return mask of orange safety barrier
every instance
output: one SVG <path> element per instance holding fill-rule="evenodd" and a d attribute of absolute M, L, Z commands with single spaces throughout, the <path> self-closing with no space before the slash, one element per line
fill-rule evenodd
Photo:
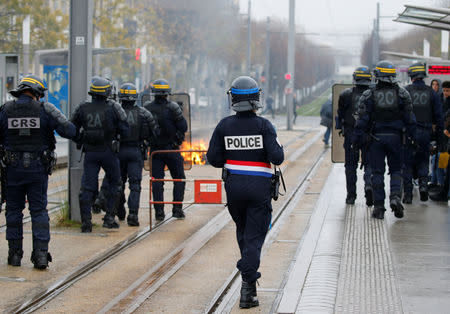
<path fill-rule="evenodd" d="M 158 150 L 152 152 L 149 157 L 149 171 L 150 175 L 149 186 L 149 215 L 150 231 L 152 228 L 152 205 L 155 204 L 222 204 L 222 180 L 202 179 L 155 179 L 152 175 L 152 159 L 155 154 L 180 153 L 184 152 L 189 153 L 206 153 L 206 150 Z M 152 182 L 164 182 L 166 181 L 171 182 L 194 182 L 194 200 L 189 202 L 167 201 L 152 201 Z"/>

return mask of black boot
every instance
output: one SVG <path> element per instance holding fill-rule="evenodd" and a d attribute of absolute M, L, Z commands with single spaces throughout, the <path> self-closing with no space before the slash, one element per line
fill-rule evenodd
<path fill-rule="evenodd" d="M 23 256 L 23 250 L 19 249 L 14 249 L 10 248 L 8 252 L 8 265 L 15 266 L 21 266 L 21 260 Z"/>
<path fill-rule="evenodd" d="M 259 306 L 259 302 L 257 297 L 256 288 L 256 281 L 252 283 L 248 283 L 244 281 L 242 281 L 240 300 L 239 307 L 242 308 L 249 308 Z"/>
<path fill-rule="evenodd" d="M 92 231 L 92 225 L 91 221 L 83 221 L 81 225 L 81 233 L 91 233 Z"/>
<path fill-rule="evenodd" d="M 390 200 L 390 206 L 392 210 L 394 213 L 395 217 L 399 218 L 403 218 L 404 214 L 403 211 L 404 209 L 399 196 L 392 196 Z"/>
<path fill-rule="evenodd" d="M 127 222 L 129 226 L 139 226 L 138 215 L 136 214 L 129 214 L 127 218 Z"/>
<path fill-rule="evenodd" d="M 403 203 L 406 204 L 412 204 L 412 200 L 413 198 L 412 194 L 408 193 L 405 193 L 403 199 Z"/>
<path fill-rule="evenodd" d="M 177 219 L 185 219 L 185 215 L 183 211 L 181 206 L 174 206 L 172 211 L 173 213 L 173 217 Z"/>
<path fill-rule="evenodd" d="M 120 221 L 124 221 L 125 220 L 126 212 L 124 206 L 122 205 L 117 208 L 117 216 Z"/>
<path fill-rule="evenodd" d="M 95 200 L 94 204 L 92 206 L 92 212 L 96 214 L 101 213 L 101 211 L 106 211 L 106 200 L 102 193 L 101 189 L 100 192 Z"/>
<path fill-rule="evenodd" d="M 158 207 L 160 206 L 156 207 L 155 208 L 155 217 L 156 221 L 158 221 L 159 222 L 164 220 L 165 216 L 163 207 Z"/>
<path fill-rule="evenodd" d="M 356 195 L 347 194 L 346 200 L 346 204 L 353 205 L 354 205 L 356 199 Z"/>
<path fill-rule="evenodd" d="M 52 258 L 50 253 L 46 250 L 42 249 L 34 249 L 32 253 L 30 261 L 34 264 L 34 268 L 38 269 L 43 270 L 47 268 L 49 262 L 52 262 Z"/>
<path fill-rule="evenodd" d="M 101 225 L 105 228 L 112 229 L 117 229 L 119 228 L 119 224 L 115 221 L 114 216 L 114 215 L 105 214 L 104 218 L 103 219 L 103 225 Z"/>
<path fill-rule="evenodd" d="M 383 205 L 375 205 L 373 210 L 372 213 L 372 217 L 378 219 L 384 219 L 384 215 L 385 209 Z"/>
<path fill-rule="evenodd" d="M 366 206 L 371 207 L 369 206 L 373 206 L 373 192 L 372 188 L 368 187 L 366 189 L 365 187 L 365 192 Z"/>
<path fill-rule="evenodd" d="M 426 183 L 427 182 L 421 182 L 419 186 L 419 190 L 420 198 L 421 201 L 428 201 L 429 196 L 428 195 L 428 187 Z"/>

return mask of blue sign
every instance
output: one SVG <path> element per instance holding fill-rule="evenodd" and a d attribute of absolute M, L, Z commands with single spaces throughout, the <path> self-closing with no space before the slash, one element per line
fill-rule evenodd
<path fill-rule="evenodd" d="M 68 65 L 44 65 L 44 74 L 45 80 L 48 90 L 48 101 L 54 105 L 60 110 L 68 117 L 68 90 L 69 86 L 68 75 Z"/>

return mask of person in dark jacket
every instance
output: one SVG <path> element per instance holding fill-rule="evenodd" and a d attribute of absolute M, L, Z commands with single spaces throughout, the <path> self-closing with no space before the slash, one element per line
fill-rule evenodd
<path fill-rule="evenodd" d="M 325 146 L 329 146 L 329 140 L 331 133 L 333 114 L 332 108 L 332 104 L 331 95 L 327 100 L 322 106 L 320 113 L 321 120 L 320 124 L 326 127 L 327 129 L 324 135 L 323 141 L 325 145 Z"/>
<path fill-rule="evenodd" d="M 1 158 L 6 167 L 2 171 L 2 176 L 6 176 L 6 184 L 2 186 L 6 193 L 6 237 L 9 246 L 8 259 L 8 265 L 20 266 L 23 255 L 23 248 L 22 244 L 23 236 L 23 210 L 27 201 L 31 217 L 32 227 L 33 249 L 31 258 L 34 268 L 42 270 L 47 268 L 52 259 L 48 249 L 50 238 L 49 216 L 47 210 L 47 198 L 48 178 L 56 161 L 54 153 L 56 141 L 54 131 L 56 130 L 60 136 L 72 139 L 78 136 L 75 127 L 53 104 L 40 101 L 47 89 L 41 79 L 33 75 L 26 75 L 21 80 L 17 88 L 9 93 L 18 99 L 6 102 L 0 109 L 0 142 L 3 152 Z"/>
<path fill-rule="evenodd" d="M 271 181 L 272 173 L 271 164 L 280 165 L 284 159 L 283 149 L 278 141 L 274 127 L 267 119 L 257 116 L 256 112 L 261 106 L 259 101 L 260 90 L 255 80 L 247 76 L 241 76 L 234 80 L 229 91 L 231 97 L 232 109 L 236 111 L 236 115 L 223 118 L 216 127 L 211 138 L 207 154 L 207 159 L 212 166 L 223 169 L 228 208 L 230 214 L 236 225 L 236 235 L 242 258 L 237 263 L 237 268 L 241 271 L 242 281 L 240 304 L 240 308 L 249 308 L 259 305 L 256 290 L 256 281 L 261 275 L 258 271 L 260 261 L 261 249 L 271 221 Z"/>
<path fill-rule="evenodd" d="M 177 103 L 168 100 L 168 97 L 171 93 L 171 88 L 168 82 L 163 79 L 158 79 L 153 82 L 152 87 L 152 92 L 156 98 L 151 102 L 145 102 L 144 107 L 157 119 L 160 129 L 160 134 L 151 145 L 151 152 L 158 150 L 178 150 L 184 139 L 185 133 L 187 130 L 187 122 L 183 115 L 181 108 Z M 184 168 L 184 160 L 180 153 L 157 154 L 153 157 L 152 166 L 152 176 L 157 179 L 164 179 L 164 167 L 167 166 L 173 179 L 185 179 Z M 184 219 L 185 215 L 182 208 L 182 202 L 184 198 L 185 182 L 174 181 L 173 198 L 174 203 L 172 209 L 172 217 L 179 219 Z M 153 190 L 153 201 L 164 202 L 164 195 L 163 182 L 153 182 L 152 186 Z M 164 204 L 154 204 L 156 221 L 161 221 L 165 219 Z"/>

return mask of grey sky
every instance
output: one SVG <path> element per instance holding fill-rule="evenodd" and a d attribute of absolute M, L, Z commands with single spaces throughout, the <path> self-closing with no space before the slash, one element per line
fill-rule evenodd
<path fill-rule="evenodd" d="M 369 33 L 372 29 L 373 25 L 373 21 L 376 16 L 376 3 L 380 1 L 381 16 L 395 16 L 403 11 L 405 4 L 414 4 L 424 6 L 432 6 L 436 7 L 443 1 L 431 0 L 343 0 L 339 1 L 335 0 L 296 0 L 296 22 L 298 31 L 321 33 Z M 276 17 L 288 21 L 289 0 L 252 0 L 252 16 L 254 19 L 265 20 L 267 16 Z M 331 45 L 337 48 L 345 48 L 353 51 L 361 49 L 362 37 L 352 36 L 333 36 L 311 36 L 311 39 L 318 42 Z M 383 18 L 380 24 L 381 36 L 385 38 L 391 38 L 412 28 L 414 26 L 391 21 L 393 18 Z M 247 13 L 247 8 L 248 0 L 239 0 L 241 7 L 241 13 Z"/>

